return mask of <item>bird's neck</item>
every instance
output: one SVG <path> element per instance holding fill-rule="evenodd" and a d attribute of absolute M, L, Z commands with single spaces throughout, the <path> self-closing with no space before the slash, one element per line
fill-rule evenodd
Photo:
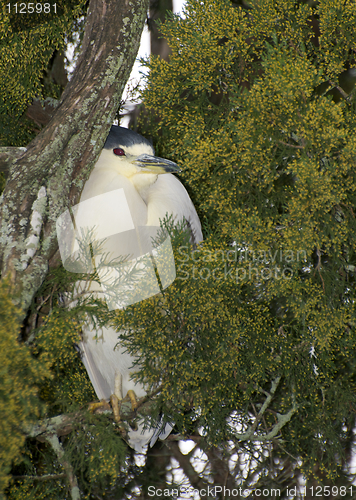
<path fill-rule="evenodd" d="M 147 199 L 149 188 L 156 182 L 157 178 L 157 174 L 147 173 L 148 174 L 140 173 L 135 175 L 134 175 L 132 179 L 132 182 L 143 200 L 147 203 Z"/>

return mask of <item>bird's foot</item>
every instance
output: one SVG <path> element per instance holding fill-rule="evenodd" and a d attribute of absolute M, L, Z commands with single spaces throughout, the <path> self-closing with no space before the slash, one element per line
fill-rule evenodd
<path fill-rule="evenodd" d="M 138 404 L 136 396 L 134 391 L 132 390 L 128 390 L 127 392 L 127 396 L 128 396 L 131 402 L 132 411 L 135 411 L 138 406 Z"/>
<path fill-rule="evenodd" d="M 127 438 L 127 431 L 124 426 L 120 416 L 120 411 L 122 399 L 119 399 L 116 394 L 114 394 L 110 396 L 110 401 L 113 414 L 115 422 L 122 436 L 126 441 Z"/>
<path fill-rule="evenodd" d="M 125 398 L 118 398 L 117 394 L 112 394 L 110 397 L 110 401 L 112 409 L 116 422 L 121 422 L 120 411 L 121 407 L 123 404 L 127 412 L 128 410 L 127 406 L 130 402 L 132 412 L 136 412 L 135 411 L 138 406 L 138 403 L 135 394 L 133 390 L 128 390 Z"/>
<path fill-rule="evenodd" d="M 101 402 L 96 402 L 90 403 L 88 408 L 91 413 L 103 413 L 106 411 L 110 411 L 110 407 L 107 401 L 103 400 L 99 401 Z"/>

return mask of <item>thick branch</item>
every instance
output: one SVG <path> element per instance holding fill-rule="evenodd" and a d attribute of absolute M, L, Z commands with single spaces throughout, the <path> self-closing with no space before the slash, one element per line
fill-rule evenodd
<path fill-rule="evenodd" d="M 188 456 L 181 453 L 178 442 L 174 442 L 170 441 L 167 445 L 171 451 L 173 456 L 178 462 L 183 471 L 189 480 L 193 488 L 200 490 L 208 487 L 207 483 L 201 478 L 192 465 Z"/>
<path fill-rule="evenodd" d="M 41 481 L 54 480 L 63 478 L 67 477 L 65 473 L 62 473 L 58 474 L 48 474 L 40 476 L 28 475 L 12 475 L 12 479 L 15 480 L 25 479 L 33 481 Z"/>
<path fill-rule="evenodd" d="M 14 161 L 20 158 L 26 152 L 26 148 L 20 147 L 0 147 L 0 171 L 7 177 L 10 171 L 11 165 Z"/>
<path fill-rule="evenodd" d="M 53 116 L 58 105 L 60 102 L 52 98 L 48 98 L 43 101 L 39 99 L 34 99 L 27 109 L 26 113 L 27 117 L 36 123 L 37 125 L 42 126 L 47 125 Z"/>
<path fill-rule="evenodd" d="M 208 457 L 211 469 L 211 473 L 214 479 L 214 485 L 223 485 L 228 489 L 232 489 L 236 488 L 236 483 L 230 473 L 227 459 L 223 455 L 222 450 L 217 447 L 211 447 L 204 450 Z"/>
<path fill-rule="evenodd" d="M 27 437 L 36 438 L 41 441 L 47 440 L 47 436 L 53 435 L 62 436 L 69 434 L 76 427 L 85 421 L 87 417 L 88 408 L 70 414 L 60 415 L 43 420 L 35 424 L 25 426 L 24 431 Z M 150 412 L 150 406 L 155 403 L 151 398 L 158 392 L 156 391 L 151 394 L 138 400 L 138 404 L 135 411 L 132 410 L 132 406 L 129 398 L 124 398 L 121 402 L 119 410 L 120 421 L 131 421 L 137 417 L 137 409 L 140 408 L 140 412 L 143 416 Z M 111 406 L 105 400 L 100 403 L 91 403 L 89 406 L 93 413 L 102 413 L 113 414 Z"/>
<path fill-rule="evenodd" d="M 33 425 L 27 425 L 24 429 L 25 434 L 29 437 L 38 439 L 41 441 L 45 441 L 48 435 L 56 434 L 58 436 L 67 435 L 73 430 L 74 426 L 84 420 L 85 412 L 76 412 L 71 414 L 65 415 L 59 415 L 55 417 L 49 418 L 39 422 Z"/>

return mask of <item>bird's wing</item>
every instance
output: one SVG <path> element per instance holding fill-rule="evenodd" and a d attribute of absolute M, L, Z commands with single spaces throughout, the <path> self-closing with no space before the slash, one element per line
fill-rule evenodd
<path fill-rule="evenodd" d="M 137 384 L 131 379 L 131 375 L 138 369 L 132 366 L 136 358 L 127 352 L 127 350 L 121 346 L 118 332 L 112 327 L 102 327 L 96 330 L 93 325 L 88 324 L 82 328 L 83 334 L 83 340 L 80 346 L 83 356 L 83 362 L 87 370 L 97 395 L 99 399 L 109 399 L 111 395 L 115 393 L 115 380 L 118 370 L 121 375 L 123 397 L 127 395 L 128 390 L 133 390 L 138 398 L 144 397 L 147 394 L 142 385 Z"/>
<path fill-rule="evenodd" d="M 98 399 L 103 400 L 101 399 L 108 400 L 112 393 L 109 385 L 107 381 L 103 376 L 101 372 L 98 368 L 93 358 L 92 353 L 90 347 L 87 342 L 83 341 L 79 344 L 79 347 L 82 360 L 85 367 Z"/>
<path fill-rule="evenodd" d="M 160 220 L 163 220 L 166 214 L 174 216 L 176 222 L 180 222 L 186 220 L 192 234 L 192 241 L 195 245 L 203 240 L 200 221 L 194 206 L 186 190 L 180 181 L 173 174 L 163 174 L 158 176 L 157 180 L 150 188 L 148 192 L 147 205 L 148 210 L 147 225 L 152 226 L 160 226 Z"/>

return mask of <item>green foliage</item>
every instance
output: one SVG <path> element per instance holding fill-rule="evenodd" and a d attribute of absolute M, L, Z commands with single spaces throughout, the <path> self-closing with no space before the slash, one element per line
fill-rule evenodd
<path fill-rule="evenodd" d="M 85 369 L 75 348 L 75 344 L 80 341 L 80 332 L 79 325 L 70 313 L 63 308 L 54 310 L 36 336 L 36 349 L 41 354 L 41 358 L 47 363 L 51 370 L 52 375 L 52 379 L 41 386 L 41 396 L 51 408 L 49 415 L 61 414 L 79 407 L 85 403 L 96 399 L 90 382 L 87 377 Z"/>
<path fill-rule="evenodd" d="M 83 7 L 86 0 L 57 0 L 57 13 L 52 12 L 48 14 L 42 13 L 25 14 L 15 13 L 15 2 L 11 2 L 12 8 L 10 13 L 6 2 L 2 2 L 0 9 L 0 114 L 2 118 L 0 126 L 0 141 L 1 145 L 18 146 L 28 145 L 34 134 L 33 124 L 24 116 L 27 107 L 35 97 L 42 99 L 49 97 L 59 98 L 61 90 L 54 82 L 44 87 L 44 77 L 50 63 L 51 58 L 55 50 L 63 50 L 65 34 L 72 29 L 73 19 L 83 14 Z"/>
<path fill-rule="evenodd" d="M 25 440 L 25 427 L 38 419 L 43 407 L 38 398 L 38 392 L 37 385 L 49 375 L 46 365 L 34 359 L 31 355 L 29 348 L 19 343 L 17 339 L 20 332 L 20 312 L 13 304 L 10 297 L 10 289 L 6 281 L 0 283 L 0 406 L 1 420 L 0 443 L 0 493 L 8 483 L 12 460 L 18 462 Z"/>
<path fill-rule="evenodd" d="M 127 449 L 126 445 L 123 441 L 118 429 L 105 415 L 101 416 L 95 416 L 88 414 L 84 424 L 79 427 L 76 433 L 71 434 L 66 445 L 67 452 L 78 476 L 87 486 L 89 491 L 94 492 L 101 492 L 108 488 L 119 492 L 123 484 L 122 478 L 120 482 L 120 473 L 124 475 L 127 464 L 125 464 Z"/>
<path fill-rule="evenodd" d="M 286 414 L 295 405 L 299 408 L 282 431 L 285 450 L 302 460 L 304 473 L 310 474 L 316 463 L 330 477 L 337 475 L 343 461 L 344 429 L 354 426 L 356 337 L 355 332 L 355 187 L 355 102 L 353 86 L 343 89 L 341 75 L 355 64 L 355 15 L 353 2 L 319 1 L 316 6 L 290 0 L 250 2 L 251 10 L 235 8 L 226 0 L 188 1 L 184 20 L 173 15 L 161 29 L 172 50 L 169 62 L 151 56 L 147 90 L 143 91 L 146 109 L 152 114 L 144 129 L 154 136 L 161 156 L 168 155 L 185 167 L 182 175 L 202 217 L 207 241 L 196 251 L 177 249 L 177 280 L 161 296 L 131 307 L 131 315 L 122 315 L 120 326 L 131 326 L 127 337 L 142 354 L 146 374 L 154 385 L 162 375 L 154 360 L 159 358 L 163 373 L 163 395 L 167 402 L 164 412 L 186 429 L 180 414 L 183 407 L 205 430 L 208 443 L 222 444 L 253 422 L 252 405 L 259 406 L 277 375 L 283 377 L 265 420 L 268 430 L 274 426 L 276 413 Z M 330 90 L 337 90 L 342 98 L 333 101 Z M 229 416 L 233 414 L 238 428 L 229 424 Z M 326 82 L 323 92 L 315 91 Z"/>

